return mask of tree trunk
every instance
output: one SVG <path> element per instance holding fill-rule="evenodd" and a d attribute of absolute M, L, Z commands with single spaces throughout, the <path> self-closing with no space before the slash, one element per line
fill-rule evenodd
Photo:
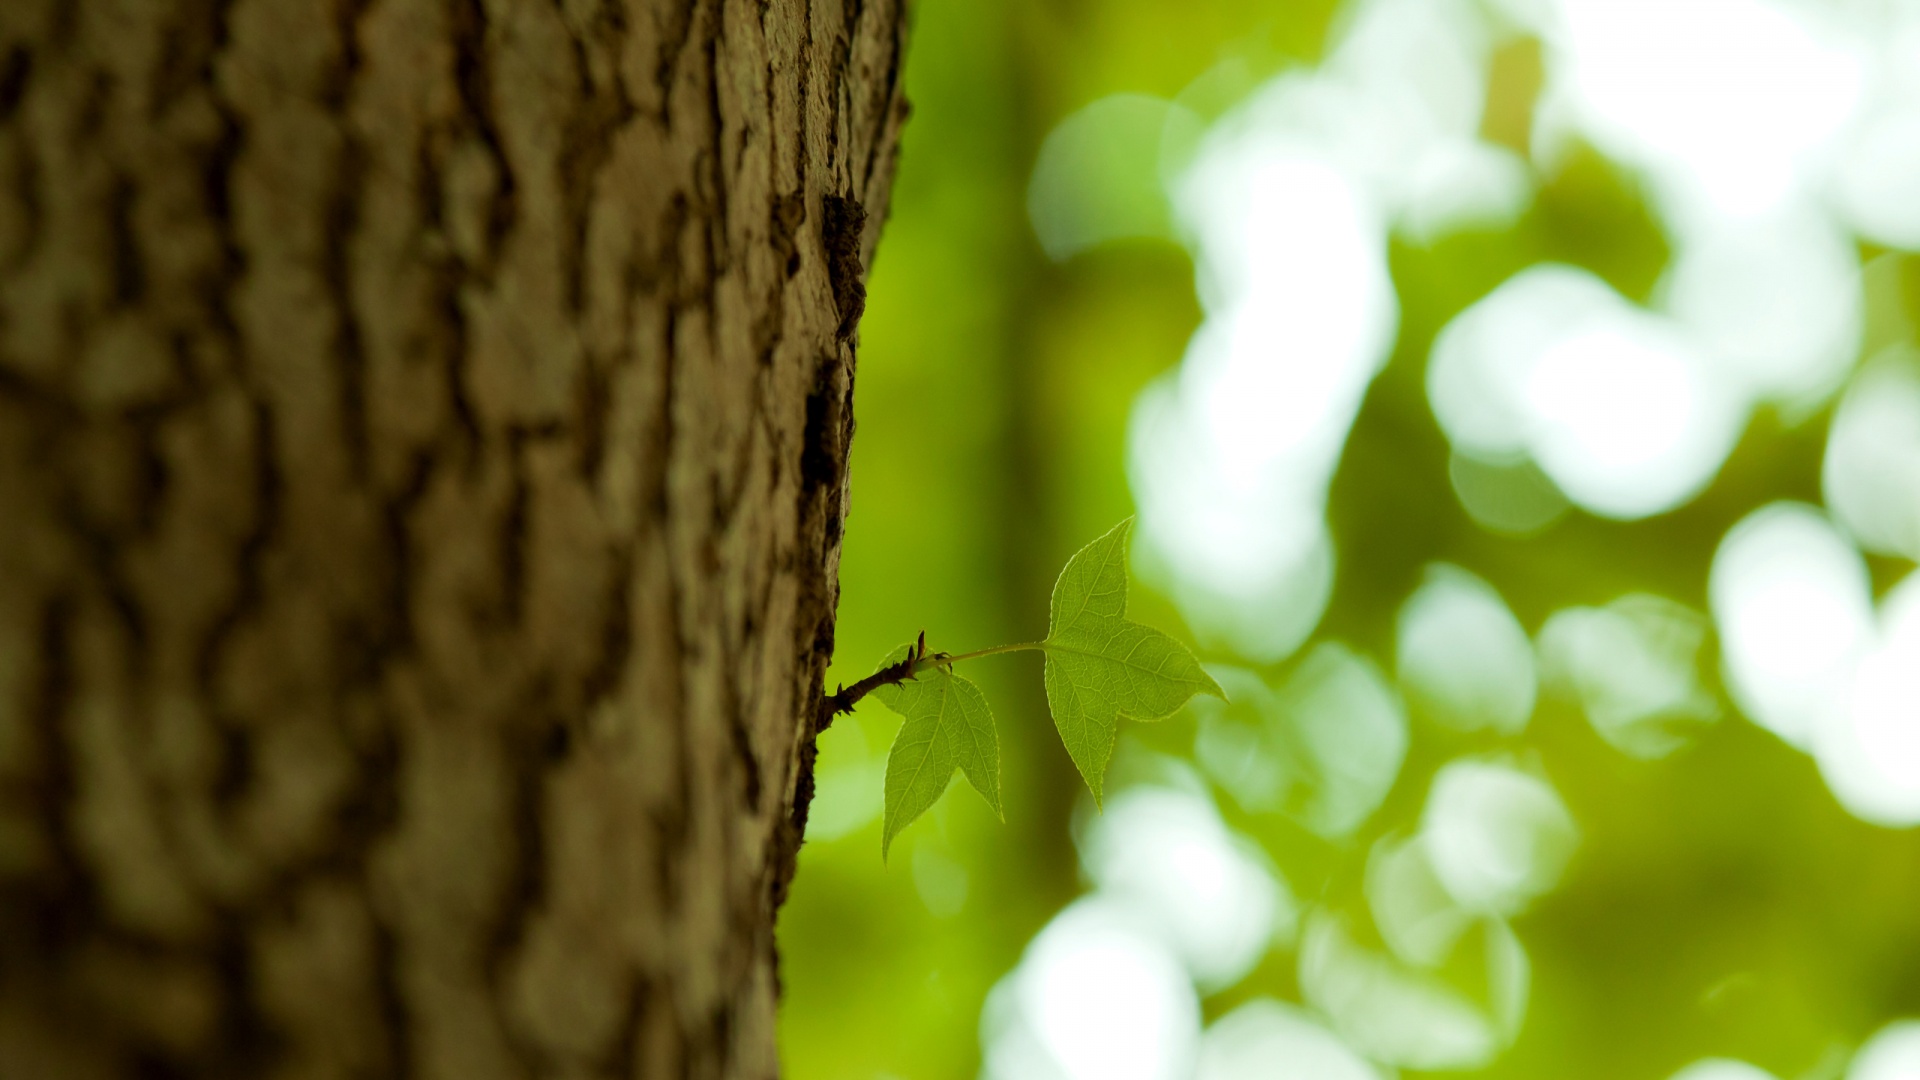
<path fill-rule="evenodd" d="M 819 685 L 832 644 L 860 280 L 885 209 L 902 100 L 900 0 L 0 0 L 0 1076 L 760 1077 L 775 1074 L 773 926 L 805 820 Z"/>

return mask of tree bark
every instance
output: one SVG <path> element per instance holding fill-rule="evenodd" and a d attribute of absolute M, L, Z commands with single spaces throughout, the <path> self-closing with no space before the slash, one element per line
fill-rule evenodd
<path fill-rule="evenodd" d="M 901 0 L 0 0 L 0 1076 L 761 1077 L 775 1074 L 773 925 L 805 821 L 820 684 L 832 645 L 860 281 L 886 206 L 903 100 Z"/>

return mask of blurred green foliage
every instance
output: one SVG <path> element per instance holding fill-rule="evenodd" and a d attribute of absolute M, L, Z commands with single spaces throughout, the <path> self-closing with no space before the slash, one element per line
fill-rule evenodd
<path fill-rule="evenodd" d="M 916 5 L 907 85 L 914 108 L 861 333 L 851 491 L 833 683 L 854 681 L 922 629 L 932 647 L 955 652 L 1044 636 L 1052 574 L 1076 547 L 1132 511 L 1123 464 L 1127 417 L 1139 389 L 1178 363 L 1200 318 L 1189 256 L 1173 243 L 1139 240 L 1048 263 L 1026 221 L 1026 184 L 1041 139 L 1061 117 L 1103 95 L 1127 91 L 1173 96 L 1208 70 L 1241 70 L 1245 82 L 1318 57 L 1335 5 L 1244 0 L 922 0 Z M 1517 1043 L 1483 1073 L 1489 1077 L 1660 1078 L 1701 1055 L 1742 1057 L 1785 1077 L 1839 1077 L 1835 1056 L 1893 1016 L 1920 1014 L 1920 837 L 1863 825 L 1836 806 L 1810 760 L 1732 713 L 1672 758 L 1638 761 L 1602 743 L 1572 703 L 1545 697 L 1517 749 L 1553 780 L 1579 827 L 1582 842 L 1561 885 L 1514 924 L 1533 962 L 1531 1005 Z M 983 658 L 968 669 L 993 705 L 1003 752 L 1004 825 L 975 797 L 946 797 L 880 860 L 881 769 L 900 720 L 871 699 L 821 737 L 816 817 L 780 927 L 783 1055 L 792 1078 L 972 1078 L 980 1070 L 980 1005 L 1038 929 L 1083 888 L 1069 828 L 1084 791 L 1048 720 L 1036 654 Z M 1457 563 L 1492 583 L 1530 634 L 1555 610 L 1647 590 L 1705 610 L 1708 561 L 1728 527 L 1757 505 L 1782 497 L 1817 502 L 1826 413 L 1793 423 L 1763 410 L 1712 487 L 1678 511 L 1628 524 L 1573 513 L 1543 536 L 1520 540 L 1483 531 L 1458 506 L 1448 480 L 1448 447 L 1425 400 L 1424 358 L 1441 325 L 1516 271 L 1547 258 L 1587 267 L 1636 300 L 1646 298 L 1668 254 L 1632 180 L 1586 151 L 1546 184 L 1517 228 L 1457 235 L 1423 248 L 1396 242 L 1390 261 L 1402 308 L 1396 348 L 1350 433 L 1327 507 L 1341 571 L 1316 639 L 1339 639 L 1391 666 L 1396 613 L 1432 561 Z M 1460 753 L 1517 747 L 1493 733 L 1452 734 L 1419 724 L 1397 786 L 1360 835 L 1335 845 L 1220 802 L 1231 823 L 1264 844 L 1301 899 L 1359 912 L 1367 845 L 1417 817 L 1434 770 Z M 1247 979 L 1203 1002 L 1208 1019 L 1257 994 L 1298 1000 L 1292 956 L 1278 948 Z M 1195 724 L 1189 715 L 1151 728 L 1128 725 L 1122 743 L 1190 758 Z M 1131 616 L 1184 637 L 1172 604 L 1136 582 Z M 1876 561 L 1879 589 L 1906 568 Z"/>

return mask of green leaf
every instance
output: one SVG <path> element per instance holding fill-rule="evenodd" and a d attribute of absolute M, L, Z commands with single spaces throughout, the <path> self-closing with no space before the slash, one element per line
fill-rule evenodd
<path fill-rule="evenodd" d="M 1119 717 L 1153 721 L 1174 714 L 1196 693 L 1226 696 L 1187 648 L 1164 633 L 1126 619 L 1127 549 L 1131 517 L 1072 556 L 1056 582 L 1052 598 L 1049 637 L 1041 644 L 1046 654 L 1044 683 L 1050 709 L 1062 740 L 1098 803 L 1102 800 L 1102 780 L 1113 749 Z"/>
<path fill-rule="evenodd" d="M 893 838 L 941 798 L 957 766 L 1004 821 L 999 788 L 999 750 L 992 715 L 984 695 L 973 682 L 953 674 L 949 666 L 925 669 L 910 680 L 877 688 L 872 692 L 883 704 L 905 718 L 889 754 L 885 780 L 883 843 L 883 860 Z M 905 645 L 892 652 L 882 666 L 889 666 L 905 660 L 913 646 Z"/>

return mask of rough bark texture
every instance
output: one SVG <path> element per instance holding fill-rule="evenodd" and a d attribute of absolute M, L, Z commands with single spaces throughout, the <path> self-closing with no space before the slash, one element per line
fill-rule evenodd
<path fill-rule="evenodd" d="M 774 1074 L 774 927 L 809 798 L 813 722 L 832 635 L 860 277 L 884 211 L 902 102 L 900 0 L 0 0 L 0 1076 L 734 1077 Z"/>

